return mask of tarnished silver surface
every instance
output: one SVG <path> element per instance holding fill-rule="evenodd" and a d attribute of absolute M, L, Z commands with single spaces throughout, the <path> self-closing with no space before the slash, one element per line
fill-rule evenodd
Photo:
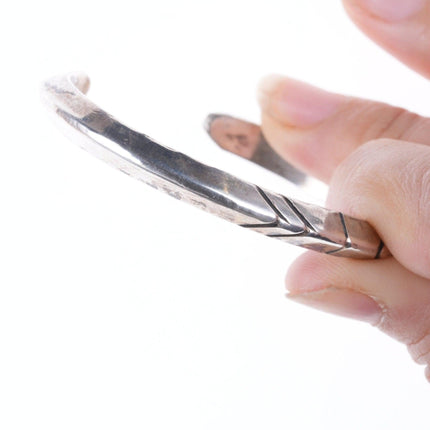
<path fill-rule="evenodd" d="M 223 149 L 237 155 L 263 167 L 298 185 L 302 186 L 308 178 L 305 174 L 280 157 L 271 147 L 267 142 L 259 126 L 250 122 L 224 114 L 209 114 L 206 119 L 204 125 L 206 130 L 211 138 Z"/>
<path fill-rule="evenodd" d="M 260 126 L 254 123 L 227 114 L 211 113 L 205 118 L 204 127 L 211 138 L 219 147 L 226 151 L 242 158 L 280 176 L 292 185 L 297 185 L 296 189 L 291 186 L 288 192 L 296 196 L 310 196 L 305 199 L 311 199 L 315 203 L 323 204 L 323 197 L 327 194 L 328 186 L 320 181 L 306 174 L 282 158 L 268 143 Z"/>
<path fill-rule="evenodd" d="M 168 149 L 147 136 L 128 128 L 91 102 L 84 94 L 88 90 L 89 79 L 83 74 L 72 74 L 53 78 L 44 83 L 42 93 L 45 103 L 67 135 L 91 153 L 127 174 L 175 197 L 241 226 L 298 246 L 338 256 L 360 258 L 379 258 L 383 249 L 383 244 L 373 228 L 366 222 L 357 220 L 337 212 L 332 212 L 324 208 L 297 201 L 263 189 L 215 168 L 204 165 L 179 152 Z"/>

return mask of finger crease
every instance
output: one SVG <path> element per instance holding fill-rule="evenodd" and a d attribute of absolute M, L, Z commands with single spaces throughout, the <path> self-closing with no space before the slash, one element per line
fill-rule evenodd
<path fill-rule="evenodd" d="M 392 130 L 394 125 L 398 122 L 399 118 L 403 116 L 404 114 L 408 114 L 410 113 L 404 110 L 400 109 L 396 113 L 385 125 L 380 131 L 379 134 L 381 138 L 386 137 L 397 139 L 400 139 L 403 132 L 399 133 L 396 135 L 390 134 L 390 130 Z"/>
<path fill-rule="evenodd" d="M 430 337 L 430 328 L 429 328 L 422 337 L 421 337 L 416 341 L 412 343 L 408 343 L 408 347 L 410 348 L 416 346 L 421 343 L 428 337 Z"/>
<path fill-rule="evenodd" d="M 430 348 L 429 346 L 428 350 L 414 358 L 415 362 L 419 363 L 420 361 L 428 355 L 430 355 Z M 427 361 L 426 359 L 425 361 Z M 423 362 L 422 364 L 424 364 Z"/>

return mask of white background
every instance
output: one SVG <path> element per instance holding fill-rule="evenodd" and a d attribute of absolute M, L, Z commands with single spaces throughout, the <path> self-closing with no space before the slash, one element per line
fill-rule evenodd
<path fill-rule="evenodd" d="M 255 99 L 256 82 L 266 73 L 281 72 L 331 90 L 397 103 L 421 113 L 429 113 L 430 85 L 373 45 L 348 20 L 338 0 L 228 1 L 58 1 L 9 2 L 3 6 L 0 31 L 2 52 L 1 135 L 0 175 L 1 179 L 0 366 L 0 429 L 351 429 L 428 429 L 430 393 L 421 368 L 412 362 L 404 347 L 364 324 L 327 315 L 286 301 L 283 282 L 285 270 L 300 250 L 241 229 L 169 198 L 110 168 L 67 141 L 50 122 L 38 99 L 39 84 L 46 77 L 73 70 L 83 70 L 92 77 L 91 98 L 124 122 L 166 144 L 206 162 L 285 193 L 285 183 L 219 150 L 204 133 L 201 123 L 208 112 L 223 111 L 258 122 L 259 112 Z"/>

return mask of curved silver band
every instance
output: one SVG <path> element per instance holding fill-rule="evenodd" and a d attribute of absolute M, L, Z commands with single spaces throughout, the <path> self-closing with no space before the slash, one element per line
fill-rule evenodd
<path fill-rule="evenodd" d="M 332 212 L 324 208 L 297 201 L 263 189 L 215 168 L 204 165 L 183 154 L 166 148 L 145 135 L 128 128 L 91 102 L 84 94 L 88 90 L 89 79 L 83 74 L 71 74 L 50 79 L 43 84 L 42 96 L 47 106 L 67 135 L 89 152 L 125 173 L 175 197 L 241 226 L 298 246 L 337 256 L 360 258 L 377 258 L 381 256 L 384 246 L 374 229 L 366 222 L 355 219 L 338 212 Z"/>

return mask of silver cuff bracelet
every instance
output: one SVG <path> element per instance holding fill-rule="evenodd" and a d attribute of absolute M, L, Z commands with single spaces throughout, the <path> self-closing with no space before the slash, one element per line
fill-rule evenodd
<path fill-rule="evenodd" d="M 50 79 L 43 84 L 42 96 L 47 106 L 69 137 L 89 152 L 125 173 L 175 197 L 241 226 L 294 245 L 336 256 L 359 258 L 376 258 L 389 254 L 375 230 L 366 222 L 314 205 L 297 201 L 246 182 L 218 169 L 204 165 L 181 153 L 166 148 L 144 134 L 135 131 L 127 127 L 94 104 L 84 94 L 88 91 L 89 79 L 83 74 L 70 74 Z M 209 125 L 215 116 L 209 116 Z M 280 171 L 279 165 L 275 170 Z"/>

